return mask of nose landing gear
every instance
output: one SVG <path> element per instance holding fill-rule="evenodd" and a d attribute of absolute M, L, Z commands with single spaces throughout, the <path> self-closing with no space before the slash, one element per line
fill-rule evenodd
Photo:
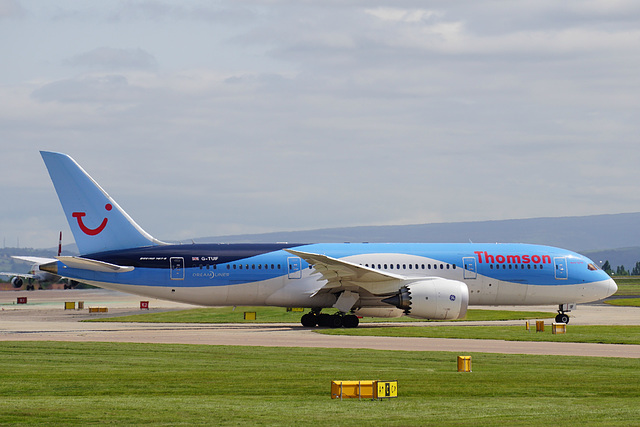
<path fill-rule="evenodd" d="M 575 303 L 570 303 L 572 304 L 560 304 L 558 310 L 558 314 L 555 318 L 556 323 L 563 323 L 568 324 L 570 319 L 569 316 L 564 312 L 569 312 L 573 309 L 574 309 L 576 305 Z"/>
<path fill-rule="evenodd" d="M 568 315 L 565 313 L 559 313 L 555 318 L 556 322 L 559 323 L 563 323 L 568 324 L 570 319 Z"/>

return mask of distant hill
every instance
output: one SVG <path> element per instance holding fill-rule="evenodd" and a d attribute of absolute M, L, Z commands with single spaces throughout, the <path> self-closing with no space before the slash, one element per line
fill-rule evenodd
<path fill-rule="evenodd" d="M 588 251 L 640 246 L 640 213 L 617 214 L 571 217 L 540 218 L 488 221 L 446 223 L 388 226 L 367 226 L 324 229 L 198 238 L 196 242 L 223 242 L 227 243 L 246 242 L 274 242 L 278 241 L 297 242 L 425 242 L 478 242 L 529 243 L 557 246 L 577 251 Z"/>
<path fill-rule="evenodd" d="M 632 247 L 628 248 L 611 249 L 600 251 L 592 251 L 580 252 L 584 255 L 588 257 L 600 265 L 600 262 L 609 261 L 614 270 L 619 266 L 624 266 L 627 271 L 631 270 L 635 267 L 636 263 L 640 261 L 640 247 Z"/>
<path fill-rule="evenodd" d="M 562 247 L 587 255 L 596 262 L 609 260 L 612 266 L 624 265 L 628 269 L 632 268 L 640 258 L 640 213 L 617 214 L 485 221 L 386 226 L 369 226 L 334 228 L 298 231 L 288 231 L 268 233 L 196 238 L 195 242 L 222 242 L 226 243 L 269 242 L 319 243 L 332 242 L 423 242 L 428 243 L 445 242 L 462 243 L 471 241 L 475 242 L 530 243 Z M 71 245 L 66 245 L 64 251 L 77 252 Z M 190 239 L 182 243 L 191 243 Z"/>
<path fill-rule="evenodd" d="M 487 221 L 387 226 L 365 226 L 253 234 L 199 238 L 193 241 L 202 242 L 245 243 L 250 242 L 315 242 L 319 243 L 334 242 L 423 242 L 427 243 L 450 242 L 456 243 L 473 242 L 530 243 L 561 247 L 585 254 L 597 262 L 609 260 L 612 266 L 623 265 L 630 270 L 640 258 L 640 213 L 625 213 L 587 216 L 557 217 Z"/>

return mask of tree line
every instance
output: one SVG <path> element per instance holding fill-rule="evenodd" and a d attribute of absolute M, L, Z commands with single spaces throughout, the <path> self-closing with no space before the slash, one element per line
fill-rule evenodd
<path fill-rule="evenodd" d="M 608 260 L 602 265 L 602 269 L 611 276 L 614 275 L 621 276 L 625 276 L 631 275 L 635 276 L 640 275 L 640 261 L 636 262 L 634 268 L 629 271 L 625 269 L 624 265 L 617 266 L 615 270 L 613 268 L 610 264 Z"/>

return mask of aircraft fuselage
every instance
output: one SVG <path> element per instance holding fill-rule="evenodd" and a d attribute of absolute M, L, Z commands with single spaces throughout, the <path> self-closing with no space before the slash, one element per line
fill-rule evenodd
<path fill-rule="evenodd" d="M 324 293 L 313 295 L 322 285 L 310 264 L 285 250 L 289 249 L 323 254 L 371 269 L 412 278 L 437 277 L 463 282 L 469 288 L 469 305 L 538 305 L 588 302 L 604 298 L 615 291 L 615 282 L 588 259 L 574 252 L 552 247 L 523 244 L 370 244 L 204 244 L 153 246 L 91 254 L 84 257 L 118 265 L 135 267 L 131 272 L 112 273 L 70 268 L 61 263 L 59 274 L 87 283 L 155 298 L 161 298 L 208 306 L 239 305 L 257 305 L 327 307 L 335 303 L 335 295 Z M 360 305 L 386 306 L 373 296 L 361 299 Z M 397 285 L 393 285 L 387 292 L 397 291 Z M 386 294 L 383 288 L 377 294 Z"/>

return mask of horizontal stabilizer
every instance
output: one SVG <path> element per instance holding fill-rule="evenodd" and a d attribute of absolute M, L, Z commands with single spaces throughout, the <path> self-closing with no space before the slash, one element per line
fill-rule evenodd
<path fill-rule="evenodd" d="M 12 258 L 23 261 L 28 262 L 35 264 L 44 264 L 57 261 L 53 258 L 36 257 L 28 256 L 12 256 Z"/>
<path fill-rule="evenodd" d="M 119 273 L 129 272 L 135 269 L 131 266 L 121 266 L 113 264 L 95 260 L 80 257 L 68 256 L 60 256 L 56 258 L 67 266 L 72 268 L 102 272 Z"/>

